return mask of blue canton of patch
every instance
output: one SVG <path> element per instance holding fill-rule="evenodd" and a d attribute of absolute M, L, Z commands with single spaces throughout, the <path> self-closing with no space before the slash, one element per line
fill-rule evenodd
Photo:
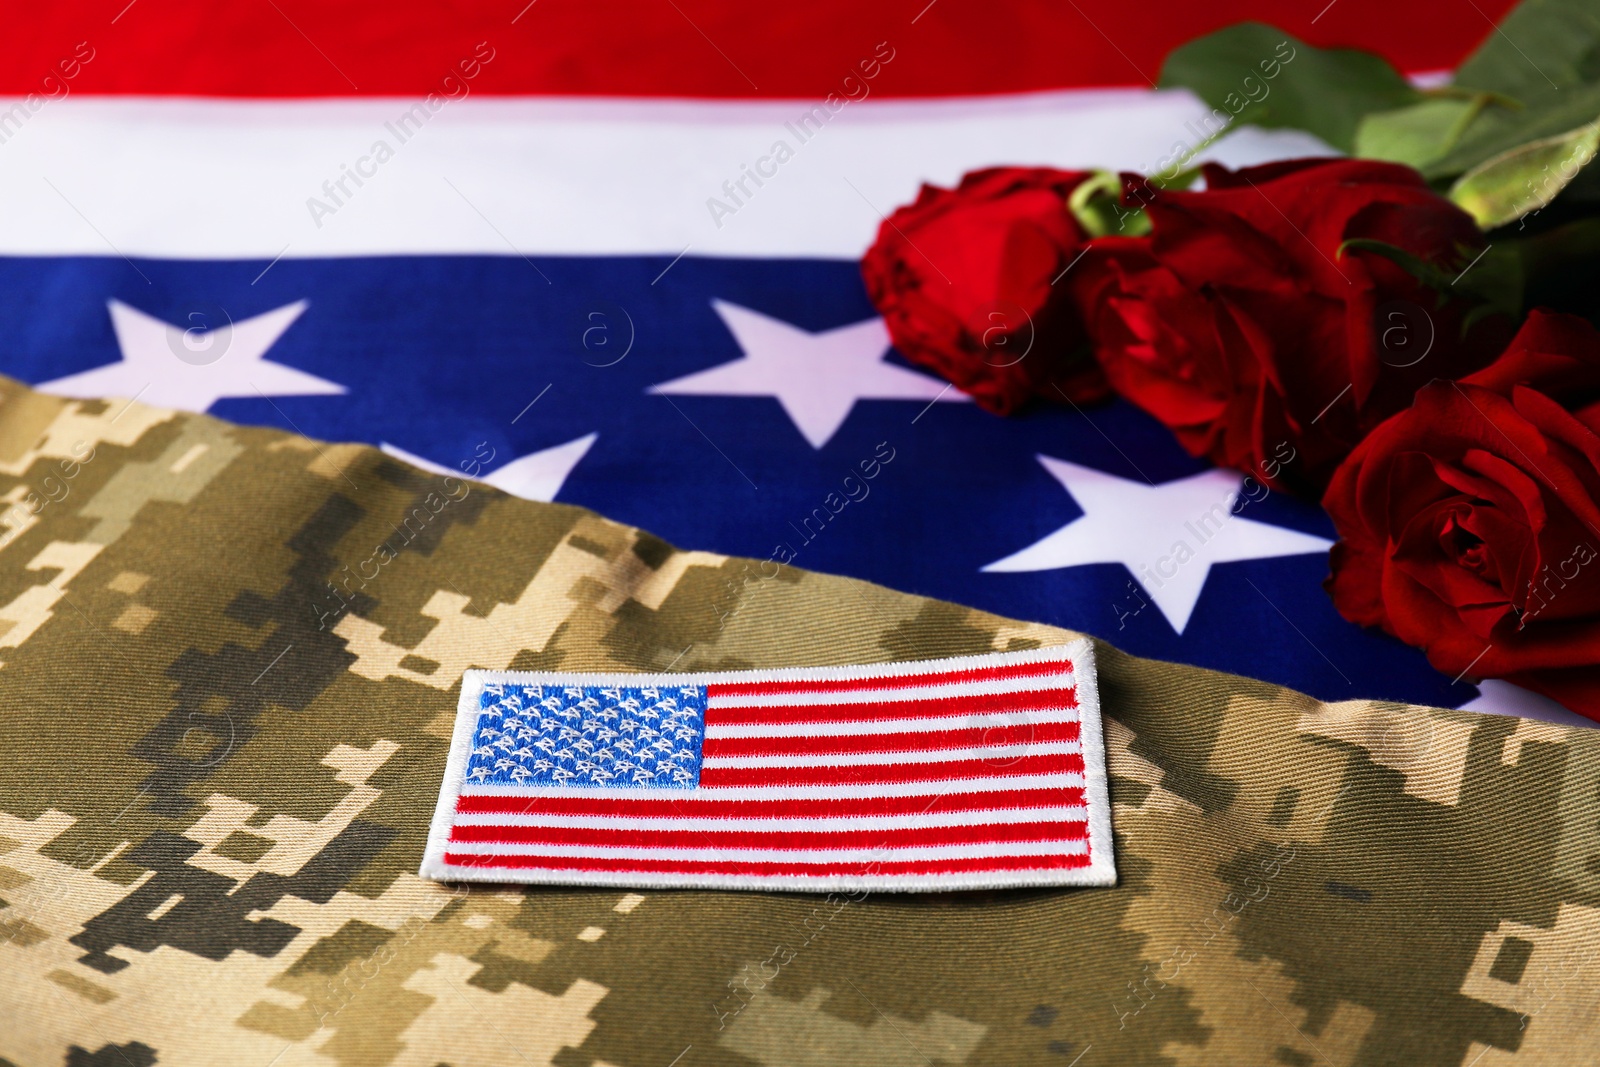
<path fill-rule="evenodd" d="M 698 785 L 701 767 L 706 703 L 704 686 L 659 687 L 540 686 L 503 683 L 485 686 L 466 779 L 468 784 L 498 785 L 693 788 Z"/>

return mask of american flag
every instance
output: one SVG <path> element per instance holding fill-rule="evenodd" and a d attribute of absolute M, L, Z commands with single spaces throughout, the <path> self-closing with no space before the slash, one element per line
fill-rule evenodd
<path fill-rule="evenodd" d="M 469 671 L 463 686 L 452 752 L 421 873 L 436 879 L 620 885 L 814 889 L 943 889 L 1114 883 L 1103 752 L 1090 646 L 1080 642 L 1056 648 L 898 664 L 702 674 L 612 675 Z"/>
<path fill-rule="evenodd" d="M 1240 491 L 1240 477 L 1191 458 L 1162 425 L 1124 401 L 1081 411 L 1057 404 L 998 420 L 894 353 L 856 264 L 890 210 L 975 168 L 1007 163 L 1150 172 L 1181 143 L 1206 146 L 1201 159 L 1237 166 L 1333 151 L 1298 131 L 1245 126 L 1209 140 L 1211 109 L 1185 90 L 1151 88 L 1172 48 L 1243 19 L 1267 20 L 1312 45 L 1368 48 L 1407 73 L 1435 77 L 1468 54 L 1512 0 L 1437 0 L 1275 4 L 1260 0 L 1101 6 L 1038 3 L 973 4 L 823 0 L 798 8 L 709 1 L 620 0 L 602 5 L 485 1 L 332 5 L 305 0 L 222 6 L 191 0 L 89 3 L 16 5 L 0 44 L 0 305 L 0 372 L 59 395 L 130 398 L 328 439 L 382 445 L 398 459 L 482 479 L 519 496 L 581 505 L 685 548 L 780 562 L 1104 637 L 1131 654 L 1244 674 L 1333 701 L 1362 697 L 1584 721 L 1507 681 L 1471 682 L 1433 669 L 1420 650 L 1342 619 L 1321 588 L 1333 527 L 1317 505 L 1274 493 L 1229 518 L 1225 537 L 1195 538 L 1186 525 Z M 1195 555 L 1173 581 L 1174 550 Z"/>

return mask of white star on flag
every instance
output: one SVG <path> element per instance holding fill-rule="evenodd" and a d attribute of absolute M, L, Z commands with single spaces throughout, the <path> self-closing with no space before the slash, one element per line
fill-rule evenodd
<path fill-rule="evenodd" d="M 553 501 L 571 472 L 598 438 L 598 432 L 517 458 L 478 479 L 514 496 L 546 503 Z M 467 477 L 463 473 L 425 459 L 385 442 L 380 447 L 385 454 L 440 476 Z"/>
<path fill-rule="evenodd" d="M 877 318 L 812 334 L 783 321 L 725 301 L 713 300 L 712 305 L 744 353 L 744 357 L 649 388 L 648 393 L 670 395 L 774 397 L 812 447 L 820 450 L 840 428 L 858 400 L 878 399 L 965 402 L 970 398 L 938 379 L 883 361 L 891 345 L 886 326 Z"/>
<path fill-rule="evenodd" d="M 1477 683 L 1479 695 L 1458 706 L 1461 710 L 1544 721 L 1564 725 L 1594 728 L 1594 721 L 1569 710 L 1550 698 L 1499 679 L 1485 679 Z"/>
<path fill-rule="evenodd" d="M 1244 476 L 1237 472 L 1217 469 L 1154 486 L 1044 455 L 1035 457 L 1081 507 L 1085 513 L 1030 546 L 980 569 L 985 572 L 1027 572 L 1102 563 L 1123 563 L 1179 635 L 1184 631 L 1213 564 L 1327 551 L 1331 544 L 1327 539 L 1242 517 L 1237 513 L 1250 505 L 1250 498 L 1241 496 Z"/>
<path fill-rule="evenodd" d="M 245 320 L 200 330 L 173 325 L 114 299 L 107 302 L 121 355 L 120 361 L 37 385 L 41 392 L 78 398 L 135 397 L 151 405 L 203 413 L 221 398 L 272 397 L 344 394 L 348 390 L 341 385 L 264 358 L 266 352 L 309 305 L 303 300 Z"/>

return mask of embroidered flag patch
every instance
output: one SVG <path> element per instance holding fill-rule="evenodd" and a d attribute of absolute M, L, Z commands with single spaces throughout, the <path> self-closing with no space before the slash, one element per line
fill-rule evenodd
<path fill-rule="evenodd" d="M 1109 885 L 1115 882 L 1104 752 L 1091 644 L 1081 641 L 1053 648 L 895 664 L 693 674 L 582 674 L 466 671 L 446 772 L 420 874 L 432 879 L 587 885 L 811 890 L 866 889 L 916 891 L 1063 885 Z"/>

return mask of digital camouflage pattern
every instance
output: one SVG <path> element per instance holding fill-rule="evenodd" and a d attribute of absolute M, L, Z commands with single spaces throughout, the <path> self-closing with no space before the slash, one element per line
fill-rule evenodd
<path fill-rule="evenodd" d="M 129 404 L 56 400 L 2 382 L 0 410 L 0 1061 L 16 1065 L 556 1065 L 560 1067 L 1115 1064 L 1576 1064 L 1600 1053 L 1600 735 L 1532 722 L 1359 701 L 1331 705 L 1247 679 L 1135 659 L 1099 646 L 1121 884 L 1117 888 L 902 896 L 472 888 L 427 883 L 415 876 L 446 756 L 458 682 L 465 667 L 582 670 L 726 669 L 914 659 L 1063 642 L 1074 636 L 852 581 L 677 549 L 574 507 L 535 504 L 406 467 L 376 452 Z"/>

